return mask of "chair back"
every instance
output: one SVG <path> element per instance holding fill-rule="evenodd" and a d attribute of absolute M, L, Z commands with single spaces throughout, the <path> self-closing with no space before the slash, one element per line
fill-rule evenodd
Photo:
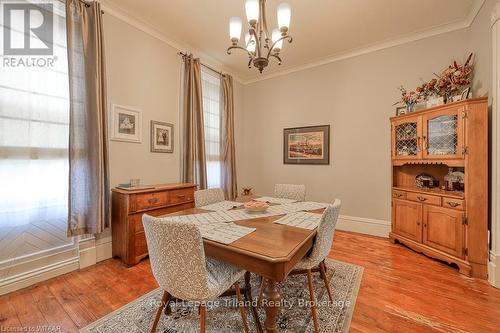
<path fill-rule="evenodd" d="M 309 255 L 309 259 L 317 264 L 324 260 L 328 255 L 332 247 L 335 230 L 339 214 L 341 207 L 341 201 L 337 198 L 333 204 L 333 205 L 328 206 L 323 213 L 319 224 L 315 241 L 311 254 Z"/>
<path fill-rule="evenodd" d="M 223 201 L 225 200 L 224 191 L 220 188 L 215 188 L 211 189 L 208 189 L 195 191 L 194 196 L 195 203 L 195 207 L 200 207 L 212 204 Z"/>
<path fill-rule="evenodd" d="M 152 271 L 155 278 L 160 286 L 174 297 L 185 300 L 197 300 L 203 298 L 208 288 L 208 276 L 206 266 L 205 255 L 202 238 L 199 230 L 197 226 L 191 223 L 169 221 L 168 218 L 157 218 L 144 214 L 143 221 Z"/>
<path fill-rule="evenodd" d="M 300 201 L 305 201 L 306 193 L 306 189 L 305 185 L 282 184 L 275 184 L 274 196 L 278 198 L 283 198 L 295 200 Z"/>

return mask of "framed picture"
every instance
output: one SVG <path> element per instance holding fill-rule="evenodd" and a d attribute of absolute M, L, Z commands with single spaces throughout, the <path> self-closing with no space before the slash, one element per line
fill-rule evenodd
<path fill-rule="evenodd" d="M 292 128 L 288 128 L 284 129 L 284 155 L 283 159 L 285 164 L 307 164 L 328 165 L 330 162 L 329 158 L 330 150 L 330 125 L 325 125 L 321 126 L 316 126 Z"/>
<path fill-rule="evenodd" d="M 138 143 L 142 143 L 142 114 L 141 110 L 131 108 L 114 104 L 112 105 L 111 124 L 112 129 L 111 132 L 111 140 L 117 141 L 121 141 Z"/>
<path fill-rule="evenodd" d="M 168 123 L 160 122 L 151 120 L 151 152 L 168 153 L 173 153 L 173 125 Z"/>
<path fill-rule="evenodd" d="M 470 93 L 471 89 L 470 87 L 467 88 L 462 91 L 461 98 L 461 100 L 465 100 L 469 98 L 470 97 Z"/>
<path fill-rule="evenodd" d="M 407 113 L 407 107 L 405 106 L 400 106 L 402 107 L 397 107 L 396 110 L 396 116 L 398 116 L 403 115 Z"/>

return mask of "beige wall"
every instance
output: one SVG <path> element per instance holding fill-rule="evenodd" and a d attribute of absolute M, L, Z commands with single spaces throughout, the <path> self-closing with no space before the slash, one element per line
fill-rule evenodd
<path fill-rule="evenodd" d="M 179 181 L 180 177 L 179 116 L 180 87 L 181 83 L 181 59 L 177 54 L 178 50 L 142 31 L 110 15 L 104 15 L 108 84 L 108 96 L 109 102 L 142 110 L 142 144 L 113 141 L 109 143 L 111 186 L 127 182 L 132 178 L 140 178 L 143 184 L 149 184 Z M 150 124 L 151 120 L 167 122 L 174 124 L 174 153 L 150 153 Z M 242 108 L 242 84 L 234 82 L 236 113 Z"/>
<path fill-rule="evenodd" d="M 478 68 L 475 93 L 483 94 L 489 90 L 491 65 L 491 40 L 486 32 L 490 15 L 483 10 L 472 28 L 445 34 L 298 72 L 258 82 L 245 86 L 243 122 L 243 144 L 239 146 L 242 158 L 238 168 L 240 185 L 253 186 L 256 193 L 272 193 L 274 183 L 293 183 L 306 184 L 308 190 L 307 199 L 330 202 L 339 197 L 343 202 L 342 215 L 389 221 L 390 217 L 390 132 L 389 119 L 396 111 L 392 104 L 399 99 L 398 86 L 402 84 L 409 89 L 413 88 L 423 80 L 432 79 L 432 73 L 440 70 L 453 59 L 464 60 L 470 51 L 477 51 Z M 326 166 L 283 165 L 283 128 L 324 124 L 331 124 L 331 164 Z"/>
<path fill-rule="evenodd" d="M 143 184 L 166 182 L 175 182 L 179 180 L 179 97 L 181 61 L 175 49 L 147 34 L 110 15 L 104 15 L 108 84 L 108 102 L 142 110 L 142 144 L 113 141 L 110 142 L 110 174 L 112 186 L 126 182 L 132 178 L 140 178 Z M 150 124 L 151 120 L 167 122 L 174 124 L 174 153 L 150 153 Z"/>

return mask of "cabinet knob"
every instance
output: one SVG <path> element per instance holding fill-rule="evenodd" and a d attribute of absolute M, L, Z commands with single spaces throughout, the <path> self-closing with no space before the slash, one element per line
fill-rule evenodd
<path fill-rule="evenodd" d="M 449 206 L 454 208 L 459 206 L 459 203 L 451 202 L 447 202 L 447 203 Z"/>
<path fill-rule="evenodd" d="M 427 224 L 424 224 L 423 227 L 426 228 L 427 226 Z"/>
<path fill-rule="evenodd" d="M 421 222 L 419 221 L 417 221 L 417 225 L 420 226 Z"/>
<path fill-rule="evenodd" d="M 422 202 L 428 201 L 427 200 L 427 198 L 419 196 L 418 195 L 417 199 Z"/>
<path fill-rule="evenodd" d="M 153 204 L 157 202 L 159 200 L 156 198 L 150 198 L 149 200 L 148 198 L 148 203 Z"/>

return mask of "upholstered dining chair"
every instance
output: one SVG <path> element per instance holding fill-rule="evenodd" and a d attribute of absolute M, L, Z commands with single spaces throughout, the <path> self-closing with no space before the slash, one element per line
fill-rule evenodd
<path fill-rule="evenodd" d="M 212 189 L 208 189 L 195 191 L 194 193 L 195 207 L 200 207 L 212 204 L 223 201 L 225 200 L 224 191 L 220 188 L 214 188 Z"/>
<path fill-rule="evenodd" d="M 297 263 L 290 275 L 303 274 L 307 274 L 308 287 L 310 296 L 312 316 L 314 325 L 314 331 L 319 332 L 318 322 L 315 295 L 312 280 L 312 272 L 319 271 L 331 302 L 333 302 L 333 298 L 330 286 L 327 278 L 325 260 L 331 250 L 336 226 L 341 207 L 341 201 L 337 198 L 334 203 L 325 209 L 321 217 L 317 230 L 317 234 L 310 254 Z M 262 296 L 265 281 L 262 277 L 259 291 L 258 302 L 260 303 Z"/>
<path fill-rule="evenodd" d="M 306 189 L 305 185 L 282 184 L 275 184 L 274 195 L 275 196 L 273 197 L 290 199 L 300 201 L 305 201 L 306 193 Z"/>
<path fill-rule="evenodd" d="M 205 332 L 205 319 L 206 315 L 205 302 L 216 299 L 233 286 L 237 296 L 240 313 L 243 321 L 244 332 L 248 333 L 248 326 L 240 289 L 238 281 L 244 276 L 245 272 L 233 266 L 205 256 L 202 238 L 198 227 L 193 224 L 186 222 L 169 221 L 168 218 L 157 218 L 144 214 L 143 222 L 153 275 L 164 292 L 151 329 L 151 333 L 155 332 L 163 309 L 167 307 L 172 298 L 199 303 L 200 323 L 200 332 Z"/>

